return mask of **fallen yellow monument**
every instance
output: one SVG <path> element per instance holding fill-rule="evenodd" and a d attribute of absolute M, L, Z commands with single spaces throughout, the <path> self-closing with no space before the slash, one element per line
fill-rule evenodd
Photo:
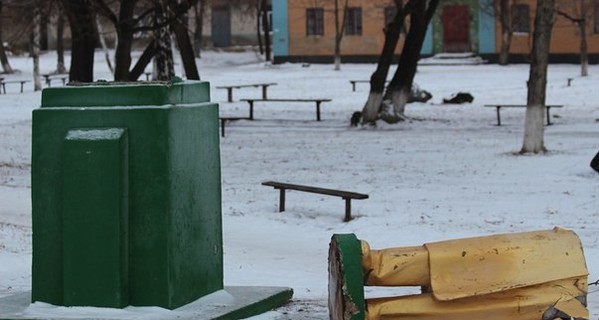
<path fill-rule="evenodd" d="M 428 243 L 421 246 L 372 250 L 367 242 L 360 240 L 353 234 L 337 234 L 332 237 L 329 253 L 329 305 L 330 319 L 337 320 L 417 319 L 422 320 L 442 319 L 447 320 L 481 319 L 490 320 L 526 320 L 589 319 L 586 303 L 588 273 L 580 240 L 574 232 L 561 228 L 551 230 L 495 235 Z M 364 294 L 365 286 L 421 286 L 421 293 L 384 298 L 365 299 Z"/>

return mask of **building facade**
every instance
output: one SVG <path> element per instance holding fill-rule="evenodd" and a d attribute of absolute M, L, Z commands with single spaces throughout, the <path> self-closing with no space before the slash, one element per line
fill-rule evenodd
<path fill-rule="evenodd" d="M 428 29 L 421 53 L 424 57 L 442 53 L 471 52 L 493 62 L 496 61 L 502 45 L 501 20 L 497 0 L 441 0 Z M 335 0 L 272 0 L 273 28 L 273 50 L 276 63 L 291 61 L 320 62 L 329 62 L 333 60 L 336 30 Z M 349 0 L 344 32 L 341 44 L 341 53 L 343 62 L 372 62 L 377 60 L 384 42 L 383 28 L 394 17 L 394 0 Z M 527 61 L 532 43 L 532 30 L 537 0 L 510 0 L 509 23 L 513 31 L 510 52 L 511 62 Z M 551 61 L 577 62 L 580 45 L 580 32 L 576 24 L 561 15 L 556 15 L 551 44 Z M 599 23 L 595 22 L 599 13 L 599 6 L 587 6 L 586 31 L 591 63 L 599 58 Z M 573 1 L 558 1 L 561 12 L 571 12 L 570 16 L 576 16 L 580 10 L 573 7 Z M 405 36 L 402 36 L 396 52 L 400 52 Z M 342 20 L 341 8 L 337 17 Z"/>

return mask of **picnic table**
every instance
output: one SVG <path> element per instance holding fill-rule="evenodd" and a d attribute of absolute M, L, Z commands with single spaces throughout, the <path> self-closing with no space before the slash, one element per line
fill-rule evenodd
<path fill-rule="evenodd" d="M 267 90 L 269 86 L 277 85 L 277 83 L 256 83 L 254 84 L 229 85 L 218 86 L 215 88 L 220 89 L 225 89 L 227 90 L 228 102 L 233 102 L 233 89 L 238 89 L 250 87 L 262 87 L 262 99 L 267 99 Z"/>

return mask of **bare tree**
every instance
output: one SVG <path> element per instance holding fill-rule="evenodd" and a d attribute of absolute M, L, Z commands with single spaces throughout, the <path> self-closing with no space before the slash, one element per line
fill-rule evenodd
<path fill-rule="evenodd" d="M 64 15 L 60 7 L 57 15 L 56 30 L 56 42 L 57 62 L 56 73 L 62 74 L 67 72 L 65 65 L 64 58 L 64 34 L 65 20 Z"/>
<path fill-rule="evenodd" d="M 511 20 L 510 8 L 509 4 L 510 0 L 499 0 L 499 12 L 501 28 L 501 44 L 499 58 L 499 65 L 507 65 L 508 63 L 511 44 L 512 35 Z"/>
<path fill-rule="evenodd" d="M 42 20 L 41 15 L 41 7 L 38 0 L 34 6 L 33 27 L 32 51 L 33 69 L 33 73 L 34 91 L 39 91 L 42 89 L 40 77 L 39 61 L 40 47 L 40 42 L 41 22 Z"/>
<path fill-rule="evenodd" d="M 204 16 L 205 12 L 206 0 L 198 0 L 194 6 L 195 19 L 194 40 L 194 46 L 195 56 L 199 58 L 201 54 L 203 28 Z M 259 36 L 259 30 L 258 33 Z"/>
<path fill-rule="evenodd" d="M 271 61 L 271 48 L 270 29 L 270 25 L 268 17 L 268 9 L 267 0 L 262 0 L 260 5 L 262 13 L 261 14 L 261 23 L 263 31 L 264 36 L 264 40 L 265 56 L 266 61 Z"/>
<path fill-rule="evenodd" d="M 71 64 L 69 74 L 70 81 L 89 82 L 93 81 L 94 52 L 96 43 L 95 30 L 95 23 L 94 12 L 87 0 L 61 0 L 65 12 L 68 18 L 71 31 L 71 54 Z"/>
<path fill-rule="evenodd" d="M 543 138 L 544 134 L 544 121 L 547 77 L 547 73 L 549 50 L 555 10 L 555 0 L 544 0 L 537 3 L 534 25 L 530 70 L 528 84 L 527 104 L 525 120 L 524 141 L 520 153 L 543 153 L 547 151 L 545 147 Z"/>
<path fill-rule="evenodd" d="M 593 21 L 592 15 L 590 15 L 595 7 L 599 5 L 599 1 L 595 0 L 568 0 L 566 1 L 559 1 L 557 5 L 556 13 L 565 18 L 572 23 L 578 28 L 578 32 L 580 39 L 580 54 L 581 76 L 588 76 L 588 57 L 587 34 L 586 30 L 587 28 L 587 22 Z"/>
<path fill-rule="evenodd" d="M 104 52 L 105 60 L 109 69 L 112 75 L 113 74 L 114 76 L 114 68 L 111 60 L 110 51 L 107 45 L 104 32 L 102 25 L 102 22 L 98 19 L 100 18 L 96 17 L 96 22 L 100 43 Z"/>
<path fill-rule="evenodd" d="M 341 16 L 341 22 L 339 15 L 339 0 L 334 0 L 335 2 L 334 14 L 335 18 L 335 38 L 334 61 L 334 70 L 340 70 L 341 58 L 341 42 L 343 38 L 347 16 L 348 6 L 348 0 L 345 0 L 343 7 L 343 12 Z"/>
<path fill-rule="evenodd" d="M 373 123 L 377 120 L 382 104 L 387 75 L 389 71 L 405 20 L 406 15 L 408 15 L 415 1 L 410 1 L 404 8 L 402 0 L 394 0 L 396 11 L 393 20 L 384 28 L 385 39 L 381 55 L 380 54 L 376 70 L 373 73 L 370 78 L 370 89 L 367 101 L 362 111 L 362 118 L 364 123 Z"/>
<path fill-rule="evenodd" d="M 410 27 L 404 44 L 396 71 L 386 90 L 383 101 L 383 108 L 379 114 L 380 118 L 389 123 L 395 123 L 405 119 L 405 106 L 409 100 L 412 90 L 413 81 L 417 68 L 417 64 L 420 58 L 420 53 L 426 34 L 427 27 L 431 20 L 440 0 L 431 0 L 425 1 L 419 0 L 415 0 L 410 13 Z M 385 104 L 386 100 L 392 102 L 389 104 Z"/>
<path fill-rule="evenodd" d="M 2 10 L 4 1 L 0 0 L 0 61 L 2 65 L 3 71 L 5 73 L 12 73 L 14 72 L 10 64 L 4 48 L 3 33 L 2 25 L 3 19 Z"/>

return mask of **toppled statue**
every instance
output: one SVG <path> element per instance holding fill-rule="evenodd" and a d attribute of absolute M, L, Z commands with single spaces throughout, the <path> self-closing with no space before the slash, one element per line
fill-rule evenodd
<path fill-rule="evenodd" d="M 550 230 L 496 235 L 428 243 L 421 246 L 372 250 L 367 242 L 358 239 L 352 234 L 337 234 L 332 237 L 329 253 L 329 307 L 330 319 L 337 320 L 417 319 L 421 320 L 494 319 L 526 320 L 589 319 L 589 313 L 586 307 L 588 273 L 580 240 L 574 232 L 560 228 Z M 393 297 L 368 299 L 364 297 L 364 285 L 371 286 L 421 286 L 421 293 Z"/>

